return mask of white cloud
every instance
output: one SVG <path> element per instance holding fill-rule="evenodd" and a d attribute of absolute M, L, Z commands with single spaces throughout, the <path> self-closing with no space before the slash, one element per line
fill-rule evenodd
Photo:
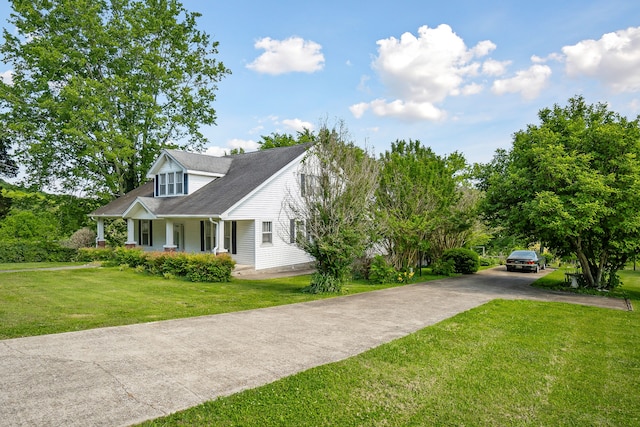
<path fill-rule="evenodd" d="M 233 139 L 229 141 L 228 140 L 227 145 L 233 149 L 243 149 L 248 152 L 257 150 L 259 148 L 259 144 L 255 141 L 251 140 Z"/>
<path fill-rule="evenodd" d="M 487 59 L 482 65 L 482 73 L 489 76 L 498 76 L 502 75 L 506 72 L 506 68 L 511 64 L 511 61 L 498 61 L 491 59 Z"/>
<path fill-rule="evenodd" d="M 494 81 L 492 88 L 493 93 L 500 95 L 507 93 L 520 93 L 523 98 L 528 99 L 532 99 L 537 97 L 541 91 L 546 85 L 548 80 L 552 73 L 551 68 L 545 65 L 533 64 L 529 69 L 518 71 L 515 77 Z"/>
<path fill-rule="evenodd" d="M 227 154 L 230 150 L 227 148 L 225 148 L 217 146 L 211 146 L 210 148 L 209 146 L 205 152 L 205 154 L 218 157 L 221 157 Z"/>
<path fill-rule="evenodd" d="M 361 117 L 369 109 L 375 114 L 381 116 L 391 116 L 410 119 L 442 120 L 446 114 L 435 105 L 454 95 L 468 95 L 478 93 L 481 89 L 480 85 L 475 85 L 469 80 L 481 72 L 481 64 L 474 59 L 485 56 L 497 47 L 490 41 L 482 41 L 472 48 L 468 48 L 462 39 L 447 25 L 443 24 L 434 29 L 424 25 L 418 29 L 418 37 L 406 31 L 398 40 L 394 37 L 378 40 L 378 54 L 372 65 L 387 88 L 394 101 L 389 102 L 379 99 L 367 103 L 353 104 L 350 108 L 355 117 Z"/>
<path fill-rule="evenodd" d="M 378 99 L 369 103 L 370 108 L 375 115 L 382 117 L 395 117 L 408 120 L 425 120 L 436 121 L 444 119 L 446 115 L 443 111 L 439 109 L 429 102 L 424 102 L 404 101 L 399 99 L 389 102 L 383 99 Z"/>
<path fill-rule="evenodd" d="M 563 62 L 565 58 L 564 57 L 563 55 L 556 53 L 552 53 L 545 57 L 540 57 L 536 55 L 532 55 L 530 59 L 534 63 L 545 63 L 549 61 Z"/>
<path fill-rule="evenodd" d="M 584 40 L 574 45 L 562 47 L 562 51 L 566 57 L 566 72 L 571 77 L 578 77 L 583 75 L 595 78 L 599 80 L 616 92 L 633 92 L 640 91 L 640 37 L 640 27 L 631 27 L 625 30 L 605 34 L 598 40 Z"/>
<path fill-rule="evenodd" d="M 246 152 L 256 151 L 259 147 L 258 143 L 252 140 L 232 139 L 227 142 L 227 147 L 213 146 L 206 148 L 205 154 L 214 156 L 219 157 L 224 156 L 230 153 L 232 149 L 242 149 Z"/>
<path fill-rule="evenodd" d="M 349 109 L 356 119 L 357 118 L 361 118 L 364 114 L 369 108 L 370 107 L 369 103 L 363 103 L 365 102 L 356 104 L 350 106 Z"/>
<path fill-rule="evenodd" d="M 0 80 L 6 84 L 8 85 L 12 85 L 13 83 L 13 71 L 11 70 L 7 70 L 7 71 L 0 73 Z"/>
<path fill-rule="evenodd" d="M 303 72 L 310 73 L 321 70 L 324 66 L 325 59 L 321 51 L 322 47 L 321 45 L 312 41 L 306 41 L 299 37 L 293 37 L 283 40 L 274 40 L 268 37 L 266 37 L 257 41 L 253 46 L 257 49 L 263 49 L 266 51 L 262 54 L 246 67 L 258 72 L 275 75 L 293 72 Z"/>
<path fill-rule="evenodd" d="M 478 94 L 483 91 L 484 87 L 480 84 L 474 83 L 470 83 L 462 88 L 461 90 L 461 94 L 466 96 L 469 95 L 473 95 Z"/>
<path fill-rule="evenodd" d="M 296 118 L 294 119 L 286 119 L 282 120 L 282 124 L 283 124 L 289 128 L 297 132 L 304 132 L 304 128 L 311 130 L 313 130 L 313 124 L 309 122 L 303 121 L 300 119 Z"/>
<path fill-rule="evenodd" d="M 362 75 L 360 79 L 359 83 L 357 87 L 358 90 L 363 92 L 370 93 L 370 89 L 368 85 L 368 81 L 370 80 L 370 76 L 366 75 Z"/>

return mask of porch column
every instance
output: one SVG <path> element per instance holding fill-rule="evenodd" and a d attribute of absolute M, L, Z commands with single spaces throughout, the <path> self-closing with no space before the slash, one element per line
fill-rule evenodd
<path fill-rule="evenodd" d="M 220 220 L 217 224 L 216 228 L 217 234 L 218 253 L 223 253 L 228 252 L 227 248 L 225 248 L 225 221 Z"/>
<path fill-rule="evenodd" d="M 136 247 L 137 243 L 135 239 L 135 226 L 134 219 L 128 217 L 127 222 L 127 241 L 125 242 L 125 246 L 128 250 L 129 249 Z"/>
<path fill-rule="evenodd" d="M 174 225 L 173 220 L 167 219 L 165 223 L 166 224 L 165 231 L 165 244 L 163 248 L 165 252 L 174 252 L 178 248 L 174 244 Z"/>
<path fill-rule="evenodd" d="M 96 243 L 96 247 L 100 248 L 104 248 L 106 246 L 106 242 L 104 236 L 104 219 L 102 218 L 97 218 L 97 232 Z"/>

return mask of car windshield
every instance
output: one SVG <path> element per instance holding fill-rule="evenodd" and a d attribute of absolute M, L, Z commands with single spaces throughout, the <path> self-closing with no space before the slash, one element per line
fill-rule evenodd
<path fill-rule="evenodd" d="M 531 259 L 536 258 L 535 252 L 529 251 L 513 251 L 508 258 L 522 258 Z"/>

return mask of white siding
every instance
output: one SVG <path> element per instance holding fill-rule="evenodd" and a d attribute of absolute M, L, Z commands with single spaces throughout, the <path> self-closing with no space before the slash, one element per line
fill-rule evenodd
<path fill-rule="evenodd" d="M 165 157 L 165 160 L 159 168 L 157 173 L 165 173 L 179 171 L 183 170 L 181 166 L 172 160 Z"/>
<path fill-rule="evenodd" d="M 298 190 L 297 180 L 299 176 L 296 172 L 299 165 L 295 164 L 288 167 L 249 198 L 245 200 L 228 214 L 228 219 L 241 220 L 254 220 L 253 235 L 255 251 L 255 270 L 281 267 L 313 261 L 306 253 L 293 244 L 289 244 L 289 220 L 282 208 L 283 199 L 290 190 L 295 194 Z M 272 221 L 273 242 L 269 244 L 262 244 L 262 221 Z M 240 233 L 238 233 L 238 242 L 240 245 Z"/>
<path fill-rule="evenodd" d="M 207 184 L 215 179 L 215 177 L 205 176 L 188 173 L 188 194 L 192 194 Z"/>
<path fill-rule="evenodd" d="M 246 265 L 255 265 L 255 228 L 254 221 L 237 221 L 236 238 L 237 244 L 236 248 L 237 250 L 237 254 L 232 254 L 233 259 L 239 264 Z M 231 226 L 230 221 L 227 226 Z M 231 251 L 231 248 L 226 248 L 230 251 Z"/>
<path fill-rule="evenodd" d="M 201 252 L 200 220 L 186 220 L 178 222 L 174 222 L 174 224 L 183 224 L 184 228 L 184 242 L 185 246 L 184 251 L 187 252 Z"/>

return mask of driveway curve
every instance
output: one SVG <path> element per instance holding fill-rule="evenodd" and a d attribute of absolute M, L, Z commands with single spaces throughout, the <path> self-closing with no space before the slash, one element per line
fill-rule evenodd
<path fill-rule="evenodd" d="M 158 417 L 249 388 L 253 388 L 316 366 L 344 359 L 408 334 L 495 299 L 526 299 L 575 303 L 624 310 L 628 308 L 624 300 L 544 291 L 528 286 L 543 274 L 508 273 L 502 269 L 491 269 L 472 275 L 316 301 L 249 311 L 0 341 L 0 426 L 123 426 Z"/>

